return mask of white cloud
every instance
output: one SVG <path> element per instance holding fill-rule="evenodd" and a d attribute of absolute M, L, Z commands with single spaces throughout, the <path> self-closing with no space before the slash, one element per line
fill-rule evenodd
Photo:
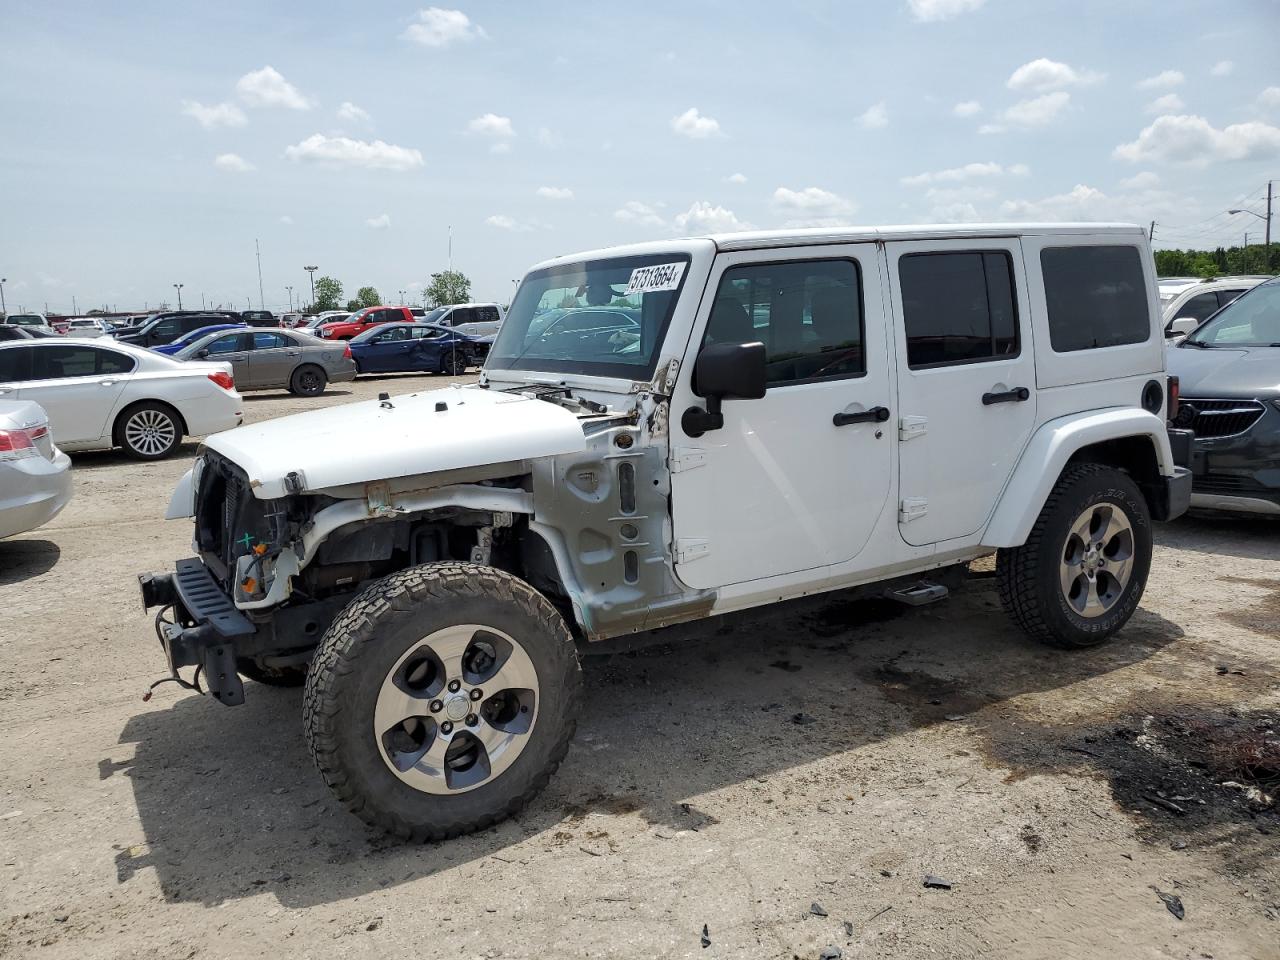
<path fill-rule="evenodd" d="M 470 121 L 468 125 L 468 131 L 475 134 L 497 138 L 512 138 L 516 135 L 510 118 L 490 113 L 486 113 Z"/>
<path fill-rule="evenodd" d="M 719 135 L 721 131 L 719 122 L 712 117 L 701 115 L 696 107 L 690 107 L 687 111 L 671 119 L 671 128 L 678 134 L 694 139 L 704 139 Z"/>
<path fill-rule="evenodd" d="M 366 219 L 365 222 L 366 226 L 375 229 L 387 229 L 391 224 L 391 219 L 387 213 L 378 216 Z"/>
<path fill-rule="evenodd" d="M 1145 108 L 1146 112 L 1152 114 L 1165 114 L 1181 110 L 1185 105 L 1181 98 L 1175 93 L 1170 93 L 1159 97 L 1147 104 Z"/>
<path fill-rule="evenodd" d="M 748 182 L 748 178 L 743 174 L 739 172 L 730 175 L 725 178 L 725 182 L 739 185 Z"/>
<path fill-rule="evenodd" d="M 181 107 L 181 114 L 194 118 L 204 129 L 213 129 L 221 126 L 230 127 L 241 127 L 247 123 L 247 117 L 237 105 L 225 102 L 214 105 L 205 105 L 195 101 L 183 100 Z"/>
<path fill-rule="evenodd" d="M 486 224 L 497 228 L 513 232 L 527 232 L 533 228 L 509 216 L 501 214 L 494 214 L 485 219 Z"/>
<path fill-rule="evenodd" d="M 283 225 L 293 225 L 294 221 L 292 217 L 288 215 L 283 215 L 279 218 L 279 222 Z"/>
<path fill-rule="evenodd" d="M 798 190 L 780 186 L 775 190 L 772 200 L 774 209 L 787 219 L 785 225 L 794 227 L 805 226 L 834 226 L 846 223 L 844 217 L 856 211 L 856 204 L 832 192 L 813 186 Z"/>
<path fill-rule="evenodd" d="M 560 146 L 562 139 L 558 134 L 544 126 L 539 128 L 536 135 L 539 145 L 548 148 L 554 148 Z"/>
<path fill-rule="evenodd" d="M 966 13 L 976 11 L 984 5 L 985 0 L 907 0 L 908 7 L 914 19 L 919 22 L 934 22 L 948 20 Z"/>
<path fill-rule="evenodd" d="M 1000 208 L 1001 216 L 1011 220 L 1032 221 L 1084 221 L 1115 218 L 1114 202 L 1101 191 L 1086 185 L 1078 184 L 1068 193 L 1048 197 L 1035 201 L 1005 201 Z"/>
<path fill-rule="evenodd" d="M 729 209 L 719 206 L 715 206 L 705 201 L 697 201 L 688 210 L 674 217 L 673 226 L 676 232 L 687 235 L 732 232 L 753 229 L 753 225 L 740 219 Z"/>
<path fill-rule="evenodd" d="M 1105 79 L 1105 75 L 1091 71 L 1080 71 L 1064 63 L 1044 58 L 1039 58 L 1019 66 L 1007 80 L 1007 87 L 1012 90 L 1040 92 L 1064 88 L 1070 86 L 1081 86 L 1095 84 Z"/>
<path fill-rule="evenodd" d="M 282 107 L 298 110 L 308 110 L 312 105 L 306 97 L 271 66 L 267 65 L 259 70 L 250 72 L 242 76 L 236 83 L 236 92 L 242 101 L 252 107 Z"/>
<path fill-rule="evenodd" d="M 1280 127 L 1257 121 L 1231 125 L 1220 130 L 1215 128 L 1204 118 L 1192 115 L 1167 115 L 1156 118 L 1152 124 L 1142 130 L 1135 141 L 1117 146 L 1113 153 L 1114 157 L 1132 162 L 1146 161 L 1176 163 L 1199 166 L 1218 161 L 1267 159 L 1280 156 Z"/>
<path fill-rule="evenodd" d="M 404 171 L 423 165 L 423 158 L 418 150 L 390 144 L 378 139 L 370 142 L 344 137 L 330 137 L 317 133 L 297 144 L 286 148 L 284 156 L 295 161 L 309 161 L 338 166 Z"/>
<path fill-rule="evenodd" d="M 538 188 L 536 192 L 538 196 L 548 199 L 557 200 L 571 200 L 574 196 L 573 192 L 570 188 L 564 187 L 558 187 L 544 186 Z"/>
<path fill-rule="evenodd" d="M 1143 171 L 1129 178 L 1124 179 L 1120 181 L 1121 187 L 1127 190 L 1144 190 L 1151 189 L 1159 185 L 1160 181 L 1159 176 L 1152 172 L 1148 171 Z"/>
<path fill-rule="evenodd" d="M 1219 77 L 1229 75 L 1233 72 L 1235 64 L 1232 60 L 1223 60 L 1214 64 L 1210 71 L 1211 76 Z"/>
<path fill-rule="evenodd" d="M 1006 128 L 1004 125 L 996 123 L 989 123 L 979 126 L 977 133 L 984 135 L 997 134 L 1005 132 Z"/>
<path fill-rule="evenodd" d="M 1009 123 L 1021 126 L 1041 126 L 1049 123 L 1063 110 L 1069 105 L 1070 94 L 1064 91 L 1057 91 L 1040 96 L 1020 101 L 1007 109 L 1002 116 Z"/>
<path fill-rule="evenodd" d="M 863 112 L 857 119 L 858 123 L 865 129 L 878 129 L 888 126 L 889 118 L 886 104 L 882 101 L 873 105 Z"/>
<path fill-rule="evenodd" d="M 1182 84 L 1186 78 L 1182 72 L 1175 70 L 1165 70 L 1160 73 L 1140 81 L 1135 85 L 1140 89 L 1166 89 Z"/>
<path fill-rule="evenodd" d="M 1258 96 L 1257 101 L 1258 105 L 1264 109 L 1280 109 L 1280 87 L 1274 86 L 1265 88 Z"/>
<path fill-rule="evenodd" d="M 614 218 L 620 221 L 642 225 L 662 225 L 664 221 L 653 207 L 638 201 L 631 200 L 627 202 L 620 208 L 614 212 Z"/>
<path fill-rule="evenodd" d="M 975 100 L 957 102 L 952 109 L 952 113 L 958 117 L 968 117 L 973 116 L 981 112 L 982 108 L 980 102 Z"/>
<path fill-rule="evenodd" d="M 473 23 L 467 15 L 460 10 L 431 7 L 417 11 L 417 21 L 406 29 L 403 36 L 424 46 L 432 48 L 444 48 L 458 42 L 462 42 L 486 37 L 484 30 L 477 24 Z"/>
<path fill-rule="evenodd" d="M 216 156 L 213 162 L 216 168 L 225 172 L 242 173 L 250 172 L 254 169 L 253 165 L 235 153 L 225 153 Z"/>
<path fill-rule="evenodd" d="M 367 123 L 372 121 L 370 114 L 360 107 L 348 101 L 344 101 L 339 107 L 337 111 L 338 118 L 352 122 L 362 122 Z"/>
<path fill-rule="evenodd" d="M 1024 176 L 1029 174 L 1029 168 L 1024 164 L 1015 164 L 1007 167 L 995 162 L 973 162 L 960 167 L 950 168 L 934 172 L 928 172 L 901 178 L 901 183 L 908 186 L 914 186 L 938 183 L 962 182 L 973 179 L 1005 175 Z"/>

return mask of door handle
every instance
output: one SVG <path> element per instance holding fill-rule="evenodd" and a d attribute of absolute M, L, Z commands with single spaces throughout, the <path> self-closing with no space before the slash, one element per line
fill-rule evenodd
<path fill-rule="evenodd" d="M 113 386 L 118 382 L 114 379 L 105 379 L 100 381 L 99 382 L 100 386 L 107 387 Z"/>
<path fill-rule="evenodd" d="M 1028 400 L 1030 395 L 1029 388 L 1020 387 L 1001 392 L 987 392 L 982 395 L 982 405 L 990 405 L 1007 402 L 1020 402 Z"/>
<path fill-rule="evenodd" d="M 862 412 L 849 414 L 843 413 L 838 413 L 833 416 L 833 425 L 838 426 L 867 422 L 886 422 L 890 416 L 889 408 L 882 406 L 876 406 Z"/>

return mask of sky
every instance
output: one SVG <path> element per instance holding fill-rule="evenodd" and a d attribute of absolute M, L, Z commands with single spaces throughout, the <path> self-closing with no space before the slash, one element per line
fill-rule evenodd
<path fill-rule="evenodd" d="M 506 301 L 528 266 L 552 256 L 628 242 L 739 229 L 803 225 L 1052 220 L 1156 221 L 1155 245 L 1208 247 L 1261 237 L 1262 221 L 1226 210 L 1243 206 L 1261 213 L 1266 180 L 1280 177 L 1280 0 L 884 0 L 865 2 L 718 0 L 533 4 L 489 0 L 431 8 L 405 3 L 119 3 L 6 0 L 0 13 L 5 66 L 0 84 L 0 272 L 9 309 L 137 309 L 175 303 L 180 282 L 184 305 L 260 306 L 255 240 L 261 251 L 263 304 L 276 312 L 309 297 L 307 264 L 342 281 L 347 296 L 370 284 L 388 301 L 416 301 L 432 273 L 451 264 L 472 278 L 474 299 Z"/>

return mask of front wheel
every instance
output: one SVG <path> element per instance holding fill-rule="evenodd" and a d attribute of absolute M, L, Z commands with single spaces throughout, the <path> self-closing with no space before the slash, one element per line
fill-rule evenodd
<path fill-rule="evenodd" d="M 1135 611 L 1144 591 L 1152 558 L 1152 533 L 1148 507 L 1136 484 L 1126 473 L 1100 464 L 1071 465 L 1061 475 L 1023 546 L 997 551 L 997 574 L 1002 607 L 1029 636 L 1047 644 L 1068 649 L 1099 645 L 1124 626 Z"/>
<path fill-rule="evenodd" d="M 581 680 L 574 642 L 558 612 L 526 583 L 507 573 L 477 564 L 448 562 L 410 568 L 373 583 L 345 608 L 327 631 L 310 665 L 304 698 L 304 728 L 311 755 L 331 790 L 350 810 L 370 825 L 407 840 L 441 840 L 486 827 L 514 814 L 543 788 L 565 755 L 575 727 Z"/>

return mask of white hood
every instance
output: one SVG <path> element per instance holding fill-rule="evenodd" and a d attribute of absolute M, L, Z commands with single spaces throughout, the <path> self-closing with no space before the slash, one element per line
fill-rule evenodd
<path fill-rule="evenodd" d="M 386 402 L 368 401 L 332 407 L 240 427 L 208 438 L 205 446 L 238 464 L 245 471 L 258 499 L 271 499 L 285 495 L 284 477 L 295 471 L 302 477 L 304 490 L 314 491 L 332 487 L 574 452 L 586 448 L 582 426 L 574 413 L 554 403 L 476 387 L 455 387 L 396 397 Z"/>

